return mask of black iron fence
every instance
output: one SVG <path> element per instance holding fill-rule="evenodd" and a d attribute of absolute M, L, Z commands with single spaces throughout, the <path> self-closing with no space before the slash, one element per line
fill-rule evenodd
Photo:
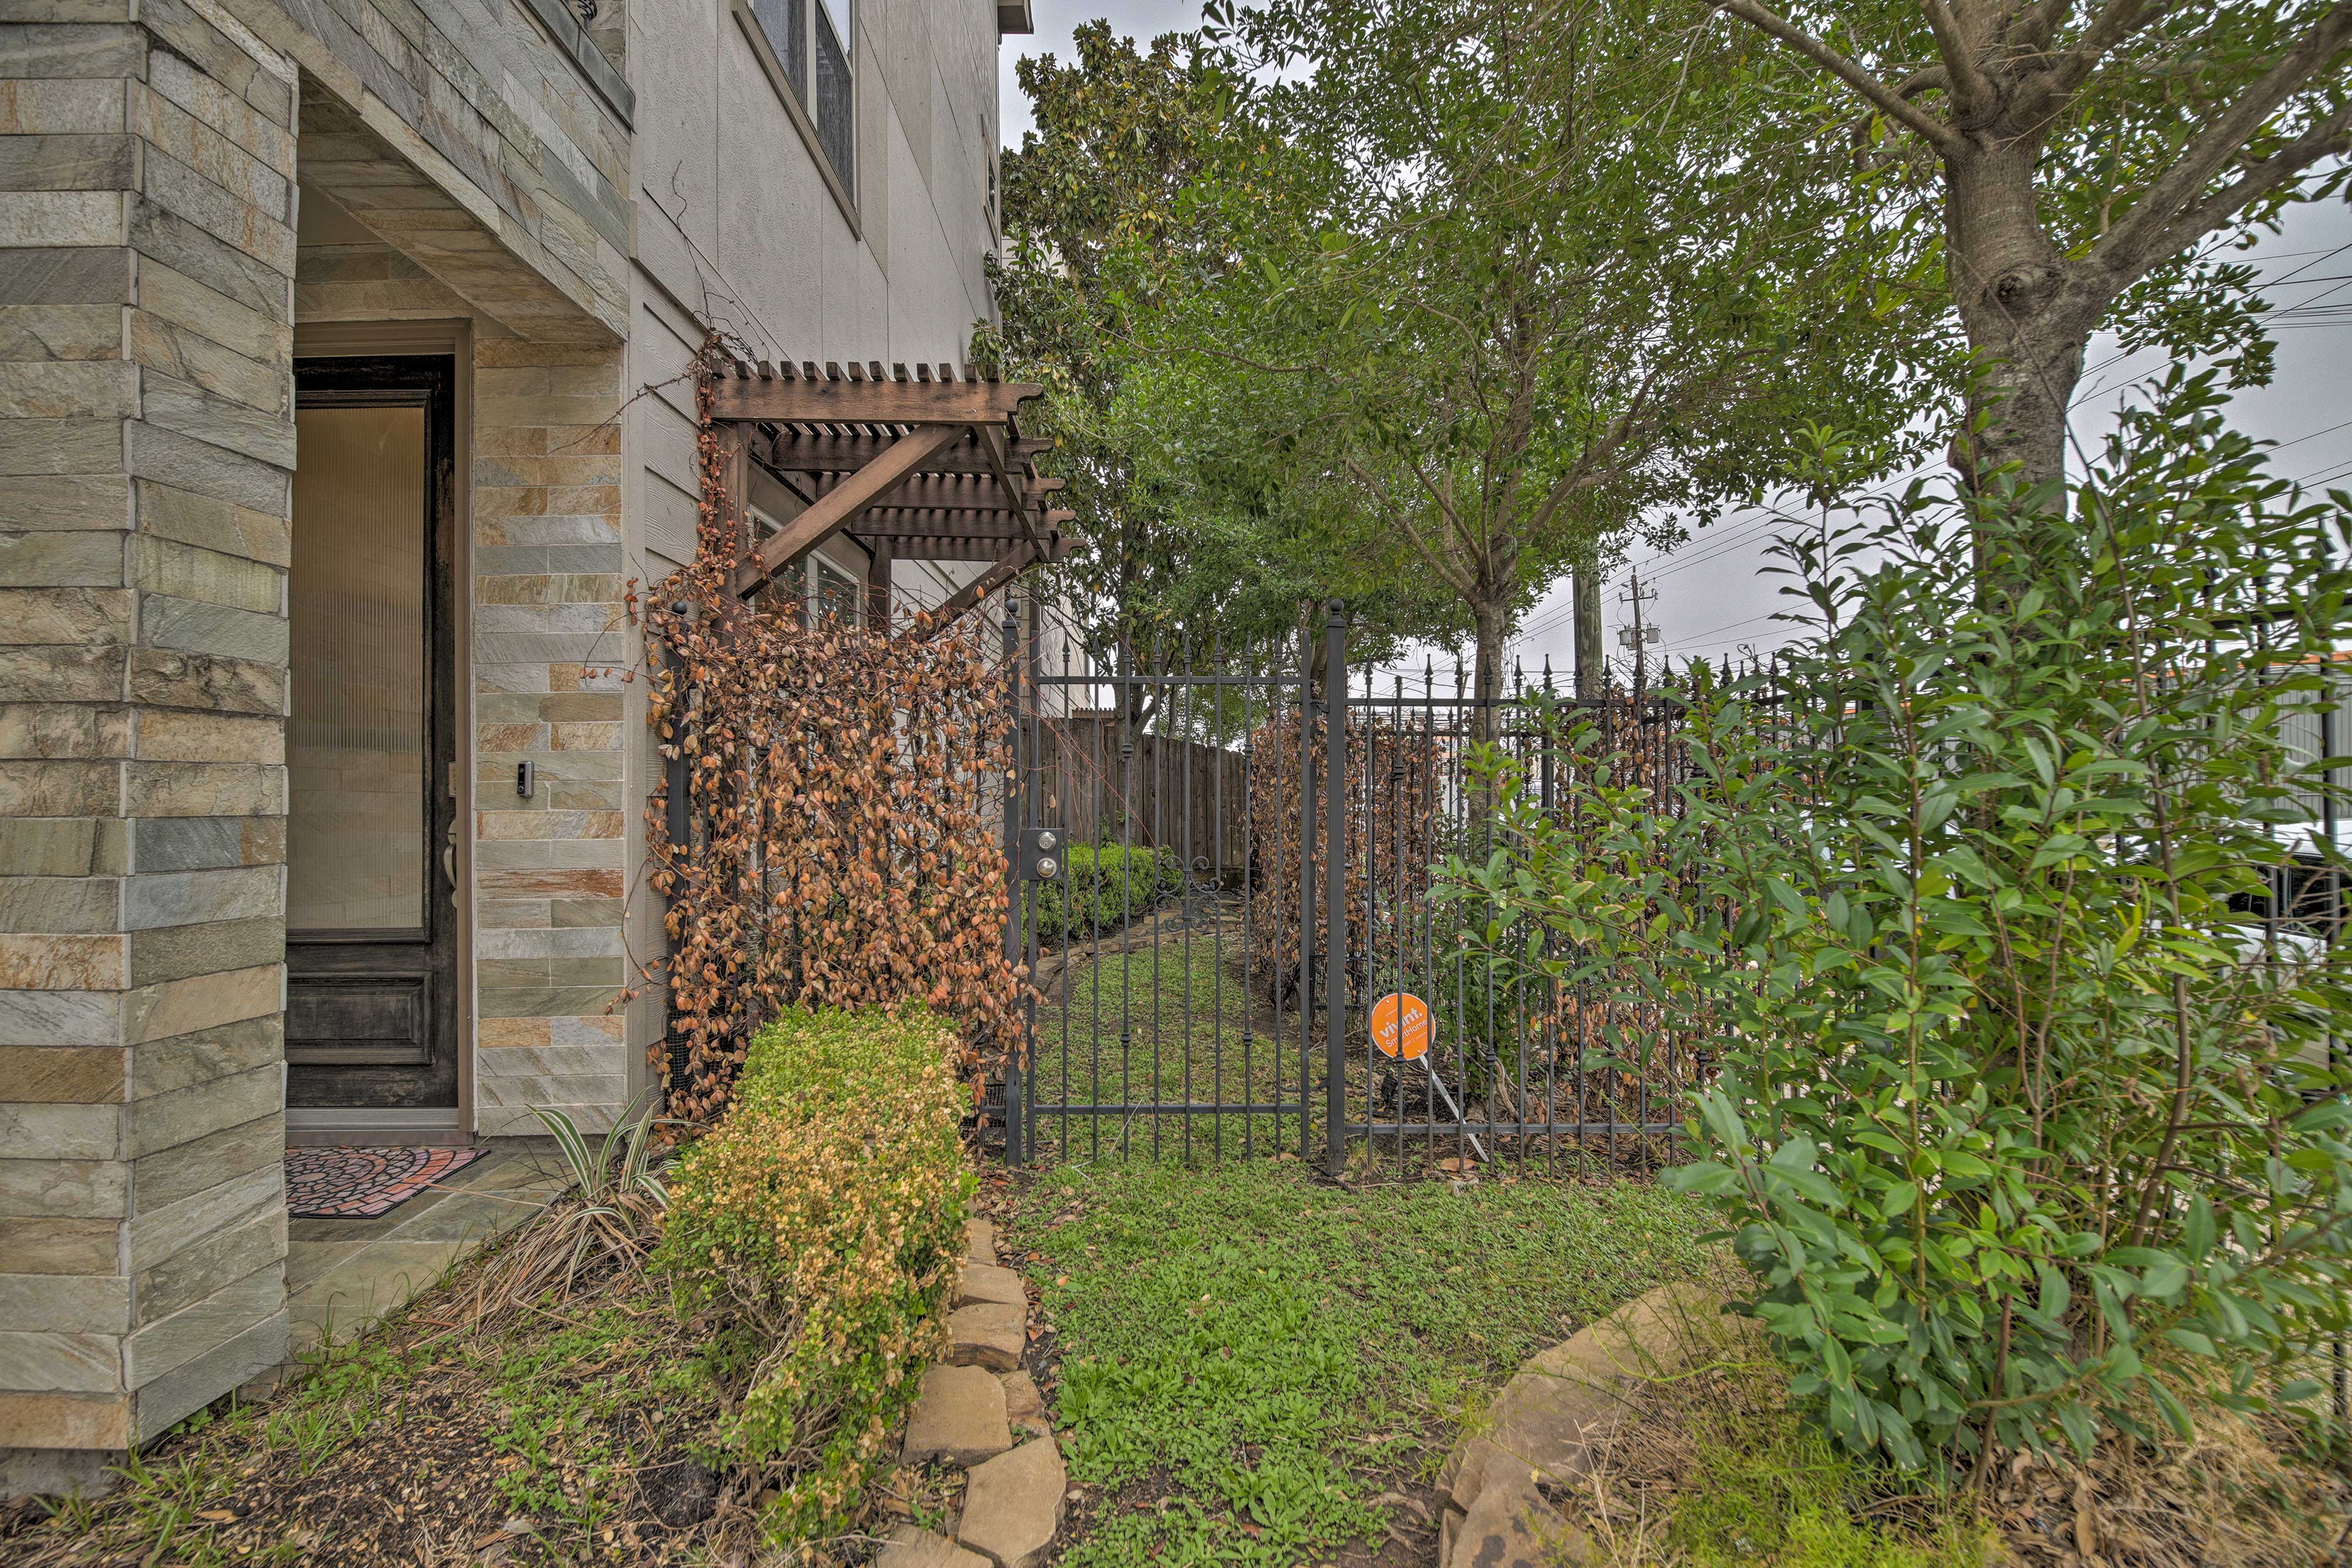
<path fill-rule="evenodd" d="M 1438 1172 L 1493 1162 L 1551 1169 L 1653 1163 L 1665 1156 L 1685 1090 L 1702 1069 L 1634 996 L 1601 984 L 1564 985 L 1475 956 L 1460 939 L 1461 906 L 1432 897 L 1443 862 L 1484 854 L 1488 809 L 1475 750 L 1490 744 L 1517 763 L 1546 809 L 1573 822 L 1595 780 L 1556 739 L 1565 724 L 1592 723 L 1615 784 L 1647 789 L 1657 810 L 1672 810 L 1688 767 L 1673 693 L 1641 681 L 1581 700 L 1516 676 L 1503 693 L 1481 700 L 1463 667 L 1407 673 L 1350 665 L 1345 618 L 1332 614 L 1284 645 L 1235 651 L 1172 639 L 1083 668 L 1067 637 L 1050 647 L 1034 625 L 1004 626 L 1016 718 L 1008 840 L 1056 875 L 1018 879 L 1011 940 L 1038 988 L 1027 1047 L 1005 1076 L 1005 1141 L 1015 1160 L 1292 1154 L 1305 1159 Z"/>

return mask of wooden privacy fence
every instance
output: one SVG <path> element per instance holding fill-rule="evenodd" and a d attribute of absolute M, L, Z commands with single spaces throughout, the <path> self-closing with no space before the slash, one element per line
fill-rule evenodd
<path fill-rule="evenodd" d="M 1242 868 L 1248 826 L 1242 813 L 1248 759 L 1237 746 L 1139 731 L 1113 712 L 1081 710 L 1064 717 L 1036 716 L 1026 781 L 1050 818 L 1062 824 L 1074 841 L 1167 849 L 1181 857 L 1196 874 L 1220 875 Z"/>

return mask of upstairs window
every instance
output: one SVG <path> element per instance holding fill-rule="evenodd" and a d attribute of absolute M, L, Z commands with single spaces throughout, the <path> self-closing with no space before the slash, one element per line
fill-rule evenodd
<path fill-rule="evenodd" d="M 824 0 L 811 8 L 814 22 L 815 125 L 819 141 L 845 186 L 854 193 L 854 89 L 847 40 L 850 37 L 848 1 Z"/>
<path fill-rule="evenodd" d="M 736 11 L 753 37 L 754 47 L 854 230 L 859 226 L 855 206 L 856 99 L 853 66 L 851 0 L 735 0 Z"/>

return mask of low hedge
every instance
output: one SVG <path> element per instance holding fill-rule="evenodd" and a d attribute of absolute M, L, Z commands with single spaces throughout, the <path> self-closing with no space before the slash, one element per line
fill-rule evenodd
<path fill-rule="evenodd" d="M 1162 900 L 1181 893 L 1185 876 L 1180 858 L 1171 850 L 1139 847 L 1076 845 L 1066 848 L 1061 879 L 1038 885 L 1035 905 L 1039 940 L 1045 942 L 1116 931 L 1128 920 L 1146 912 Z"/>
<path fill-rule="evenodd" d="M 958 1038 L 951 1023 L 922 1007 L 793 1012 L 770 1025 L 753 1041 L 730 1110 L 672 1169 L 670 1213 L 651 1268 L 672 1282 L 679 1309 L 709 1334 L 710 1365 L 740 1404 L 719 1438 L 725 1464 L 773 1468 L 780 1492 L 764 1522 L 776 1540 L 806 1540 L 847 1529 L 882 1455 L 886 1432 L 914 1397 L 933 1350 L 961 1249 L 965 1205 L 975 1184 L 960 1144 L 959 1123 L 970 1096 L 951 1063 Z"/>

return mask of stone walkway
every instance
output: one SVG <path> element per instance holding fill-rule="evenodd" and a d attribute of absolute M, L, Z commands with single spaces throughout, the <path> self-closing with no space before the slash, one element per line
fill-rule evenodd
<path fill-rule="evenodd" d="M 559 1159 L 520 1148 L 497 1150 L 379 1218 L 289 1220 L 287 1272 L 291 1359 L 327 1342 L 342 1342 L 431 1287 L 476 1247 L 540 1213 L 563 1185 Z"/>
<path fill-rule="evenodd" d="M 950 1343 L 946 1360 L 928 1370 L 902 1445 L 902 1463 L 910 1468 L 937 1464 L 966 1471 L 962 1507 L 951 1536 L 900 1523 L 879 1555 L 876 1568 L 1040 1568 L 1063 1520 L 1068 1476 L 1035 1384 L 1019 1366 L 1027 1342 L 1029 1310 L 1025 1287 L 1017 1274 L 999 1265 L 992 1223 L 977 1219 L 967 1222 L 968 1251 L 948 1325 Z"/>

